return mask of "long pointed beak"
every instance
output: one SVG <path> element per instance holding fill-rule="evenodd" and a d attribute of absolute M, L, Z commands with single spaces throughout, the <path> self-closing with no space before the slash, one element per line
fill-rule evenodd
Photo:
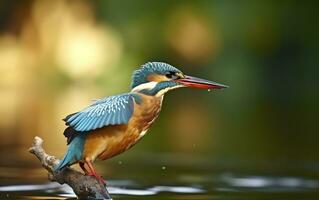
<path fill-rule="evenodd" d="M 175 80 L 175 81 L 184 85 L 187 87 L 197 88 L 206 89 L 221 89 L 230 87 L 228 86 L 211 81 L 195 77 L 189 76 L 185 76 L 185 78 L 181 79 L 179 79 Z"/>

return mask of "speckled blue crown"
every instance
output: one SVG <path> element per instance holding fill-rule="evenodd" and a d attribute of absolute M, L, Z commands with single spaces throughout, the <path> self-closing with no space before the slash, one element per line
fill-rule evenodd
<path fill-rule="evenodd" d="M 131 88 L 133 88 L 141 84 L 148 82 L 147 77 L 152 74 L 158 74 L 165 75 L 165 73 L 170 72 L 175 72 L 173 73 L 181 72 L 181 71 L 169 64 L 161 62 L 148 62 L 144 64 L 143 64 L 140 69 L 134 71 L 133 75 L 132 76 L 132 81 Z"/>

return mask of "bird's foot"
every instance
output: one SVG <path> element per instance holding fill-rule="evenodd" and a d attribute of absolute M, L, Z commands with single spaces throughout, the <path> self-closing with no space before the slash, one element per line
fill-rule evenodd
<path fill-rule="evenodd" d="M 98 181 L 104 185 L 106 185 L 106 182 L 103 178 L 103 177 L 96 174 L 90 173 L 86 174 L 89 176 L 91 176 L 95 177 Z"/>

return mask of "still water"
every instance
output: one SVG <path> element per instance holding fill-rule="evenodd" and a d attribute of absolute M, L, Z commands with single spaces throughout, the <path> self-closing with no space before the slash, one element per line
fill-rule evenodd
<path fill-rule="evenodd" d="M 319 199 L 319 177 L 317 171 L 317 163 L 301 163 L 289 161 L 274 161 L 270 162 L 266 161 L 245 162 L 233 160 L 221 161 L 216 160 L 212 161 L 206 157 L 197 158 L 177 155 L 174 156 L 152 155 L 137 159 L 125 160 L 115 159 L 110 162 L 101 162 L 97 164 L 97 168 L 107 180 L 108 189 L 113 199 L 155 199 L 162 200 L 166 199 L 170 200 L 193 199 L 204 200 L 213 199 L 217 200 L 232 199 L 279 199 L 283 200 L 296 199 Z M 2 167 L 1 174 L 0 199 L 75 199 L 75 195 L 68 186 L 48 182 L 42 169 L 38 166 L 39 164 L 28 166 Z"/>

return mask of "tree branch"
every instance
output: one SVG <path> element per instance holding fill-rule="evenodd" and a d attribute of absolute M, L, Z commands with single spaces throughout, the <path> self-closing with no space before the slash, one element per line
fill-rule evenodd
<path fill-rule="evenodd" d="M 38 158 L 41 163 L 43 168 L 45 168 L 48 172 L 48 177 L 50 181 L 57 182 L 61 184 L 66 184 L 70 186 L 79 199 L 111 199 L 111 198 L 105 186 L 99 181 L 95 178 L 90 176 L 86 176 L 83 174 L 71 168 L 67 167 L 59 172 L 54 172 L 54 167 L 57 166 L 60 160 L 46 153 L 42 146 L 43 142 L 41 138 L 36 136 L 33 140 L 32 146 L 28 151 L 33 154 Z"/>

